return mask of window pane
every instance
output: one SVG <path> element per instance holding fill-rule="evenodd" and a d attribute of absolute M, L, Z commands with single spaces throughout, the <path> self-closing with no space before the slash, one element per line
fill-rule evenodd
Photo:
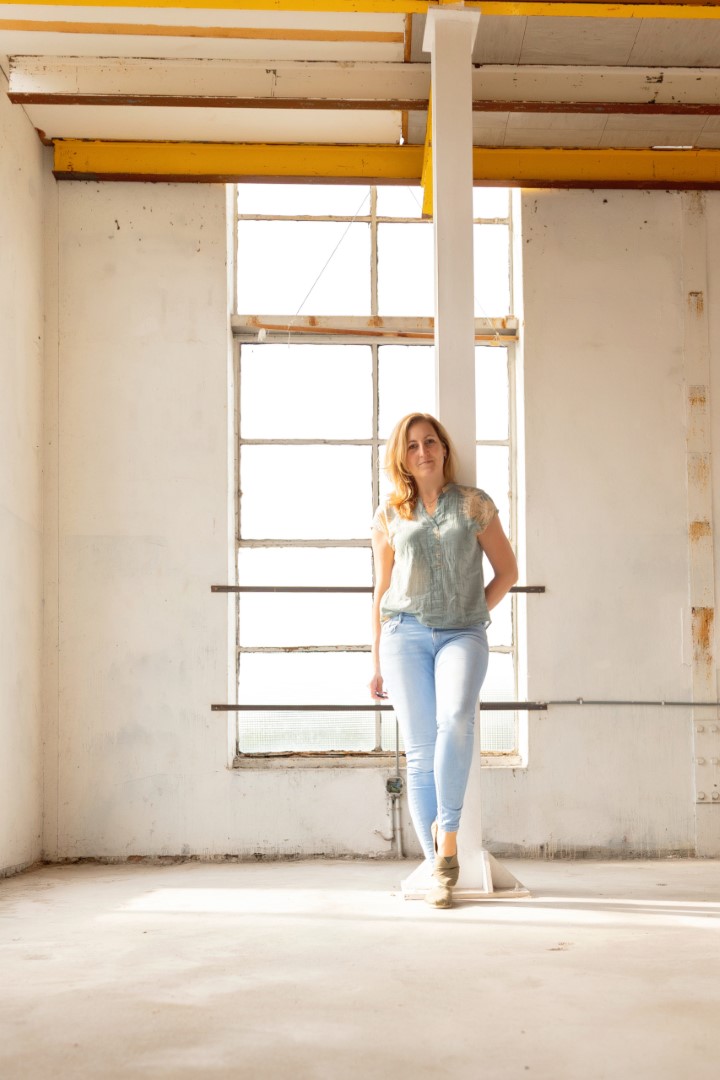
<path fill-rule="evenodd" d="M 502 751 L 509 752 L 516 749 L 516 713 L 512 711 L 504 712 L 497 711 L 485 712 L 481 709 L 480 724 L 481 750 L 486 751 Z M 490 652 L 488 672 L 481 694 L 481 701 L 495 701 L 514 700 L 516 694 L 513 658 L 511 654 Z"/>
<path fill-rule="evenodd" d="M 354 705 L 371 703 L 367 686 L 372 674 L 371 656 L 366 653 L 333 653 L 289 654 L 243 653 L 239 663 L 239 704 L 276 704 L 280 705 L 321 704 L 344 704 Z"/>
<path fill-rule="evenodd" d="M 241 489 L 241 536 L 245 539 L 362 539 L 368 538 L 372 515 L 371 452 L 369 447 L 307 446 L 250 446 L 244 445 L 240 457 Z"/>
<path fill-rule="evenodd" d="M 473 218 L 497 218 L 509 216 L 509 189 L 497 187 L 473 187 Z"/>
<path fill-rule="evenodd" d="M 367 216 L 370 211 L 370 187 L 362 185 L 340 185 L 284 184 L 238 184 L 238 213 L 258 215 L 337 216 Z"/>
<path fill-rule="evenodd" d="M 475 352 L 477 440 L 507 439 L 509 428 L 509 399 L 507 349 L 499 346 L 482 346 L 476 348 Z"/>
<path fill-rule="evenodd" d="M 515 700 L 515 678 L 512 654 L 494 652 L 490 652 L 488 671 L 480 696 L 481 700 L 495 701 Z"/>
<path fill-rule="evenodd" d="M 240 221 L 238 225 L 238 311 L 243 314 L 366 315 L 370 313 L 370 226 L 364 223 Z"/>
<path fill-rule="evenodd" d="M 511 597 L 507 595 L 491 613 L 491 624 L 488 630 L 488 641 L 491 646 L 512 646 L 512 602 Z M 485 584 L 487 585 L 494 572 L 485 558 L 483 569 Z"/>
<path fill-rule="evenodd" d="M 494 711 L 481 714 L 480 730 L 481 734 L 481 750 L 485 753 L 510 753 L 517 752 L 517 713 L 512 711 Z"/>
<path fill-rule="evenodd" d="M 369 549 L 351 548 L 240 548 L 238 555 L 238 568 L 239 584 L 247 585 L 307 586 L 318 585 L 325 586 L 369 586 L 373 584 L 372 577 L 371 554 Z"/>
<path fill-rule="evenodd" d="M 238 747 L 241 753 L 313 752 L 349 751 L 372 752 L 375 748 L 375 712 L 352 713 L 271 711 L 238 713 Z"/>
<path fill-rule="evenodd" d="M 421 187 L 409 187 L 389 185 L 378 186 L 377 193 L 377 216 L 384 217 L 421 218 L 422 213 L 423 191 Z"/>
<path fill-rule="evenodd" d="M 510 521 L 509 513 L 510 509 L 509 494 L 509 452 L 507 447 L 487 446 L 479 446 L 477 450 L 477 486 L 486 491 L 493 500 L 498 508 L 500 518 L 506 533 L 510 535 L 509 527 Z"/>
<path fill-rule="evenodd" d="M 394 712 L 381 712 L 381 746 L 383 750 L 392 751 L 396 751 L 396 744 L 401 754 L 404 752 L 404 745 Z M 404 768 L 405 763 L 401 761 L 401 768 Z"/>
<path fill-rule="evenodd" d="M 357 645 L 369 645 L 371 636 L 372 594 L 240 594 L 239 619 L 240 645 L 246 647 L 270 646 L 281 647 Z"/>
<path fill-rule="evenodd" d="M 433 346 L 414 346 L 388 345 L 379 347 L 378 353 L 379 375 L 379 434 L 381 438 L 387 438 L 395 424 L 405 415 L 411 412 L 428 412 L 435 415 L 435 371 Z"/>
<path fill-rule="evenodd" d="M 380 315 L 408 315 L 431 316 L 434 312 L 433 223 L 404 224 L 378 224 L 378 305 Z"/>
<path fill-rule="evenodd" d="M 379 446 L 379 499 L 381 503 L 388 498 L 392 490 L 392 486 L 384 467 L 385 461 L 385 456 L 386 444 Z"/>
<path fill-rule="evenodd" d="M 369 346 L 297 345 L 242 345 L 240 369 L 241 434 L 244 439 L 293 438 L 370 438 L 372 434 L 372 355 Z"/>
<path fill-rule="evenodd" d="M 475 317 L 489 317 L 507 315 L 510 311 L 509 262 L 509 228 L 503 225 L 474 225 L 474 273 Z"/>

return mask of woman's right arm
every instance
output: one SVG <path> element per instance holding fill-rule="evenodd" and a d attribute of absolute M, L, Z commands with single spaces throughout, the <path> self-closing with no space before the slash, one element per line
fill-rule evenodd
<path fill-rule="evenodd" d="M 374 563 L 375 581 L 372 622 L 372 646 L 373 676 L 369 684 L 371 694 L 373 698 L 383 697 L 383 680 L 380 669 L 379 649 L 381 628 L 380 617 L 380 606 L 382 598 L 389 587 L 394 559 L 394 552 L 384 532 L 373 528 L 372 535 L 372 546 Z"/>

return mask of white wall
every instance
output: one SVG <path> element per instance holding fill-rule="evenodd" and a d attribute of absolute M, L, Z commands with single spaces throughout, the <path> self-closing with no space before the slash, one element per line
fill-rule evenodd
<path fill-rule="evenodd" d="M 226 598 L 210 593 L 210 585 L 228 581 L 228 539 L 231 504 L 228 489 L 227 395 L 228 342 L 225 189 L 220 186 L 105 184 L 59 184 L 60 349 L 57 407 L 58 451 L 53 480 L 59 505 L 57 767 L 48 759 L 46 853 L 51 857 L 181 853 L 371 853 L 388 849 L 372 830 L 388 831 L 383 777 L 374 770 L 233 771 L 227 768 L 227 714 L 210 713 L 210 703 L 228 701 L 228 631 Z"/>
<path fill-rule="evenodd" d="M 682 633 L 682 613 L 688 611 L 688 575 L 682 273 L 682 197 L 679 192 L 537 191 L 524 194 L 522 212 L 524 272 L 527 529 L 527 582 L 546 586 L 546 595 L 527 597 L 529 699 L 689 700 L 692 680 Z M 555 708 L 529 716 L 529 769 L 490 773 L 485 783 L 487 832 L 497 847 L 513 850 L 646 852 L 691 850 L 694 843 L 691 719 L 687 709 L 583 706 Z"/>
<path fill-rule="evenodd" d="M 42 764 L 41 747 L 42 507 L 41 477 L 42 433 L 43 263 L 43 147 L 22 110 L 8 103 L 6 78 L 0 72 L 0 873 L 35 862 L 41 851 Z"/>
<path fill-rule="evenodd" d="M 59 369 L 49 381 L 49 428 L 58 434 L 47 499 L 58 508 L 56 628 L 59 645 L 54 720 L 59 739 L 47 765 L 46 852 L 51 857 L 147 854 L 380 854 L 389 848 L 375 831 L 390 832 L 383 770 L 370 769 L 228 770 L 226 717 L 209 711 L 211 702 L 227 700 L 229 640 L 226 602 L 209 590 L 228 575 L 227 349 L 225 195 L 221 186 L 76 183 L 59 185 Z M 547 586 L 547 594 L 528 598 L 529 695 L 533 698 L 687 698 L 691 682 L 681 634 L 681 612 L 688 606 L 680 194 L 658 192 L 544 192 L 524 196 L 526 446 L 528 503 L 527 581 Z M 484 830 L 494 850 L 538 852 L 664 852 L 693 850 L 691 718 L 682 710 L 581 707 L 555 708 L 531 717 L 529 768 L 484 773 Z M 713 237 L 720 231 L 720 196 L 709 194 Z"/>

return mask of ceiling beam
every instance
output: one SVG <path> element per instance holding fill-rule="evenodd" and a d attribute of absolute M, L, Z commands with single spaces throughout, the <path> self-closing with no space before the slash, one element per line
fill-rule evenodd
<path fill-rule="evenodd" d="M 361 109 L 426 111 L 430 87 L 430 64 L 293 62 L 209 61 L 23 56 L 10 59 L 9 98 L 19 104 L 142 105 L 231 108 L 302 109 Z M 720 107 L 720 69 L 633 68 L 485 65 L 473 69 L 473 107 L 476 112 L 602 113 L 625 112 L 639 115 L 686 114 L 714 115 Z"/>
<path fill-rule="evenodd" d="M 278 180 L 317 182 L 369 182 L 420 185 L 424 150 L 422 146 L 350 146 L 116 142 L 57 140 L 54 144 L 54 174 L 59 179 L 187 181 L 192 182 L 232 182 Z M 524 187 L 582 187 L 720 189 L 720 150 L 601 150 L 476 148 L 472 158 L 475 184 Z"/>
<path fill-rule="evenodd" d="M 422 209 L 422 217 L 431 219 L 433 211 L 433 173 L 432 150 L 432 94 L 428 102 L 424 148 L 421 176 L 421 185 L 423 190 Z"/>
<path fill-rule="evenodd" d="M 219 10 L 281 12 L 297 12 L 356 14 L 425 14 L 430 9 L 441 5 L 433 0 L 74 0 L 70 3 L 65 0 L 4 0 L 3 6 L 58 8 L 122 8 Z M 663 19 L 720 19 L 720 8 L 716 0 L 698 0 L 686 3 L 658 3 L 647 0 L 614 3 L 594 2 L 577 3 L 572 0 L 551 0 L 547 2 L 506 2 L 502 0 L 467 0 L 465 7 L 479 11 L 484 15 L 515 17 L 541 17 Z"/>
<path fill-rule="evenodd" d="M 343 99 L 262 99 L 230 97 L 194 96 L 71 94 L 29 93 L 8 93 L 11 102 L 24 105 L 161 107 L 171 108 L 274 109 L 341 111 L 365 110 L 387 112 L 404 111 L 411 112 L 427 110 L 428 104 L 399 99 L 350 102 Z M 472 103 L 473 111 L 483 113 L 507 112 L 523 114 L 600 115 L 624 114 L 646 116 L 676 115 L 689 116 L 720 116 L 720 103 L 684 104 L 680 102 L 662 103 L 604 102 L 497 101 L 476 101 Z"/>

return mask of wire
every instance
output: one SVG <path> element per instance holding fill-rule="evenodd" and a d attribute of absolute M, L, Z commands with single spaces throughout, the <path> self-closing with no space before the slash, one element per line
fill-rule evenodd
<path fill-rule="evenodd" d="M 355 222 L 363 207 L 370 197 L 370 190 L 368 189 L 361 202 L 339 239 L 328 258 L 313 282 L 311 286 L 293 316 L 288 325 L 288 334 L 287 345 L 290 346 L 290 341 L 293 323 L 298 316 L 337 252 L 344 240 L 350 228 Z"/>

